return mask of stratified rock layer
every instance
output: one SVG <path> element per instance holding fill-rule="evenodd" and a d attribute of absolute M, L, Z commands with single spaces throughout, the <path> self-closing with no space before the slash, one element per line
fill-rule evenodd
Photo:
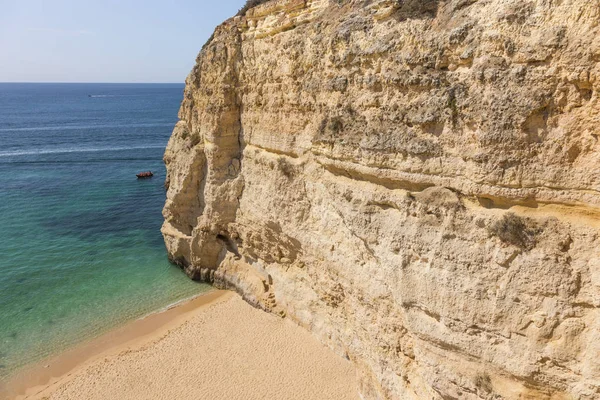
<path fill-rule="evenodd" d="M 170 256 L 193 278 L 236 290 L 254 305 L 292 318 L 358 366 L 362 395 L 368 399 L 600 399 L 600 10 L 599 1 L 581 0 L 378 0 L 283 0 L 268 2 L 218 26 L 213 39 L 205 45 L 188 80 L 179 119 L 165 155 L 169 185 L 163 232 Z"/>

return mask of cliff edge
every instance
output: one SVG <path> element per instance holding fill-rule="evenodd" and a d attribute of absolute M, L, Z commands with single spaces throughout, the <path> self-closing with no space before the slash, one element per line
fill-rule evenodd
<path fill-rule="evenodd" d="M 361 394 L 367 399 L 600 399 L 600 2 L 587 0 L 272 0 L 222 24 L 202 50 L 188 79 L 178 122 L 165 153 L 168 191 L 162 230 L 170 257 L 192 278 L 235 290 L 256 306 L 292 319 L 358 366 Z"/>

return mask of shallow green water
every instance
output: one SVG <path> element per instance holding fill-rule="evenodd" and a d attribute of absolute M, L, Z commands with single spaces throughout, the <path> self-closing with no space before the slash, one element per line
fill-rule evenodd
<path fill-rule="evenodd" d="M 192 282 L 177 268 L 168 263 L 160 231 L 165 193 L 163 185 L 165 173 L 161 158 L 176 119 L 183 86 L 144 85 L 15 85 L 0 84 L 0 378 L 5 377 L 19 367 L 59 351 L 79 341 L 99 334 L 113 327 L 207 290 L 207 286 Z M 148 180 L 137 180 L 134 173 L 151 169 L 156 176 Z"/>

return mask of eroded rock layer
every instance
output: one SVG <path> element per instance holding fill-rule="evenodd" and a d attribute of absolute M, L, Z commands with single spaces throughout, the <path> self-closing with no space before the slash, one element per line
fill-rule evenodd
<path fill-rule="evenodd" d="M 191 277 L 236 290 L 256 306 L 292 318 L 358 366 L 362 395 L 368 399 L 599 399 L 600 389 L 600 3 L 596 0 L 352 0 L 273 0 L 222 24 L 201 52 L 188 80 L 178 122 L 167 149 L 168 191 L 163 231 L 169 254 Z"/>

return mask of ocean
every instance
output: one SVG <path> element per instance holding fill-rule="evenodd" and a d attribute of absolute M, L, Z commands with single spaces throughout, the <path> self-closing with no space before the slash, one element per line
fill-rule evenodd
<path fill-rule="evenodd" d="M 165 201 L 163 153 L 174 125 L 183 93 L 183 85 L 159 84 L 0 84 L 0 379 L 4 379 L 23 365 L 35 362 L 84 340 L 101 334 L 112 328 L 208 290 L 208 286 L 190 281 L 179 269 L 169 263 L 160 232 L 162 220 L 161 210 Z M 135 174 L 147 170 L 154 171 L 154 178 L 138 181 Z"/>

